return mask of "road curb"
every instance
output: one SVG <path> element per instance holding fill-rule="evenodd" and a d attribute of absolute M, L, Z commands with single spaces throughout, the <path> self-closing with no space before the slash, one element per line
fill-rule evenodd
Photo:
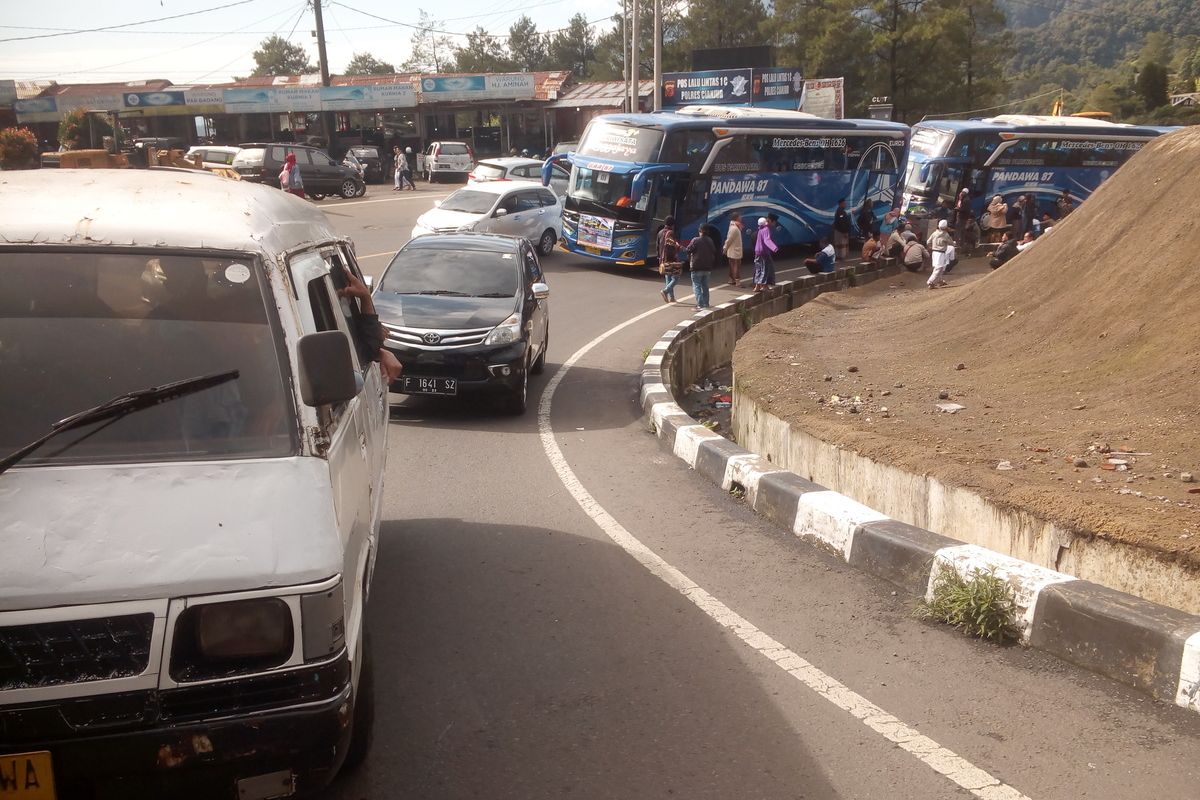
<path fill-rule="evenodd" d="M 993 571 L 1013 586 L 1020 642 L 1189 710 L 1200 711 L 1200 617 L 895 520 L 847 497 L 773 465 L 769 457 L 751 453 L 699 423 L 678 405 L 674 396 L 695 379 L 731 359 L 734 344 L 754 323 L 797 307 L 824 292 L 862 285 L 899 272 L 899 268 L 855 266 L 781 283 L 767 292 L 746 295 L 693 316 L 663 334 L 643 364 L 639 397 L 646 422 L 665 448 L 714 484 L 742 496 L 749 507 L 770 522 L 844 559 L 849 565 L 894 584 L 915 597 L 929 597 L 935 579 L 944 568 L 966 577 L 976 570 Z"/>

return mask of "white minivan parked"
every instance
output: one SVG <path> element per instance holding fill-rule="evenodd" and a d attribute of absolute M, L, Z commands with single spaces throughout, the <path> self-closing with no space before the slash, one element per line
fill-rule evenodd
<path fill-rule="evenodd" d="M 271 799 L 321 789 L 345 765 L 363 759 L 370 739 L 372 683 L 363 625 L 380 523 L 387 413 L 386 384 L 378 365 L 379 321 L 337 291 L 361 276 L 350 242 L 338 236 L 320 211 L 290 194 L 204 172 L 169 170 L 64 170 L 0 173 L 0 699 L 0 773 L 41 793 L 0 796 Z"/>
<path fill-rule="evenodd" d="M 434 208 L 420 216 L 411 232 L 411 238 L 436 233 L 476 232 L 505 234 L 525 238 L 545 256 L 551 253 L 562 232 L 562 199 L 547 188 L 527 182 L 487 181 L 471 184 L 434 203 Z"/>

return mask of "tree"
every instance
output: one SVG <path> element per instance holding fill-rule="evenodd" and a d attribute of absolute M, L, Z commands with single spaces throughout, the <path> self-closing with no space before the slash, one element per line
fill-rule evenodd
<path fill-rule="evenodd" d="M 467 34 L 465 45 L 455 49 L 455 71 L 463 72 L 484 73 L 509 71 L 515 68 L 502 43 L 479 26 L 473 31 Z"/>
<path fill-rule="evenodd" d="M 544 36 L 538 33 L 536 25 L 528 16 L 522 15 L 510 28 L 508 40 L 508 50 L 517 69 L 526 72 L 533 72 L 545 68 L 548 58 L 548 47 Z"/>
<path fill-rule="evenodd" d="M 710 0 L 690 3 L 686 14 L 682 19 L 678 46 L 689 53 L 693 50 L 700 49 L 734 47 L 760 44 L 759 26 L 766 13 L 760 0 Z"/>
<path fill-rule="evenodd" d="M 1142 99 L 1147 110 L 1155 109 L 1169 104 L 1168 89 L 1168 76 L 1166 68 L 1160 64 L 1153 62 L 1149 62 L 1144 65 L 1138 74 L 1135 83 L 1136 92 Z"/>
<path fill-rule="evenodd" d="M 378 59 L 368 53 L 355 53 L 344 71 L 344 75 L 377 75 L 392 74 L 396 72 L 395 67 L 390 63 Z"/>
<path fill-rule="evenodd" d="M 439 32 L 443 27 L 443 22 L 433 19 L 425 10 L 419 10 L 419 25 L 413 32 L 410 38 L 410 56 L 400 67 L 406 72 L 444 72 L 454 65 L 454 55 L 455 49 L 449 36 Z"/>
<path fill-rule="evenodd" d="M 296 45 L 277 35 L 272 35 L 261 42 L 259 49 L 252 53 L 256 66 L 250 75 L 255 76 L 272 76 L 310 73 L 315 71 L 303 47 Z"/>
<path fill-rule="evenodd" d="M 571 71 L 576 79 L 582 80 L 590 77 L 595 59 L 596 43 L 585 15 L 577 13 L 570 19 L 566 28 L 553 36 L 549 43 L 548 52 L 548 66 L 558 69 Z"/>

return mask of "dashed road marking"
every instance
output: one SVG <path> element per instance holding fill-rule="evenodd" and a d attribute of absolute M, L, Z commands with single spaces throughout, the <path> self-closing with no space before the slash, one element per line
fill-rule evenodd
<path fill-rule="evenodd" d="M 620 524 L 585 488 L 567 462 L 555 438 L 550 419 L 555 392 L 569 370 L 593 349 L 615 334 L 671 306 L 653 308 L 611 328 L 583 346 L 562 364 L 547 384 L 538 406 L 538 431 L 544 450 L 559 479 L 581 508 L 610 539 L 657 577 L 677 590 L 718 623 L 729 630 L 747 645 L 832 704 L 850 714 L 872 730 L 918 759 L 939 774 L 983 800 L 1030 800 L 1027 796 L 929 738 L 839 682 L 743 618 L 645 545 Z"/>

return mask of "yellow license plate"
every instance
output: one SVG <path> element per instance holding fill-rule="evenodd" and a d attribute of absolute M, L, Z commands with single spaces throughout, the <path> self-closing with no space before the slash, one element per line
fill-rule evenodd
<path fill-rule="evenodd" d="M 34 752 L 0 756 L 0 800 L 56 800 L 55 786 L 50 751 Z"/>
<path fill-rule="evenodd" d="M 591 254 L 596 255 L 600 255 L 603 253 L 599 247 L 585 245 L 584 247 L 585 251 Z"/>

